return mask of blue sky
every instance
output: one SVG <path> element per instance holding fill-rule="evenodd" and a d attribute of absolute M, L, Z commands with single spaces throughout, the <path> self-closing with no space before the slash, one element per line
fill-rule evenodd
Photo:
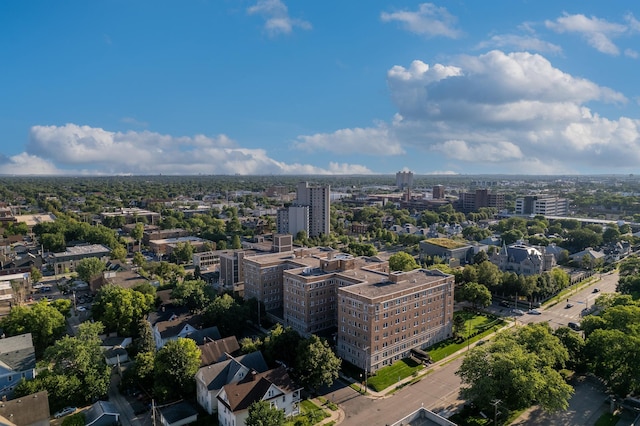
<path fill-rule="evenodd" d="M 640 8 L 635 1 L 567 1 L 529 0 L 412 2 L 408 1 L 200 0 L 157 0 L 43 1 L 0 1 L 0 174 L 341 174 L 392 173 L 406 168 L 418 174 L 456 173 L 557 174 L 637 173 L 640 155 Z"/>

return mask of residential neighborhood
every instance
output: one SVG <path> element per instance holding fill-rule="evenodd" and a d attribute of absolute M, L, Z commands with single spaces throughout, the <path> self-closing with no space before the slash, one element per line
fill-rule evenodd
<path fill-rule="evenodd" d="M 340 198 L 333 201 L 330 181 L 292 183 L 290 194 L 264 181 L 264 192 L 238 191 L 238 197 L 187 192 L 173 200 L 151 194 L 148 200 L 89 193 L 47 191 L 45 197 L 30 192 L 29 183 L 10 179 L 4 187 L 0 323 L 0 385 L 3 400 L 0 415 L 14 424 L 58 424 L 59 419 L 78 418 L 78 424 L 204 424 L 241 425 L 266 416 L 307 424 L 360 424 L 359 405 L 392 399 L 441 374 L 445 359 L 459 366 L 448 377 L 457 381 L 446 408 L 428 403 L 397 413 L 395 420 L 428 418 L 437 424 L 464 424 L 487 410 L 487 395 L 474 393 L 484 373 L 475 372 L 482 365 L 490 365 L 493 351 L 512 352 L 514 332 L 521 343 L 537 335 L 530 345 L 557 345 L 556 360 L 538 366 L 558 396 L 548 401 L 540 395 L 502 403 L 500 425 L 517 421 L 518 408 L 541 407 L 550 412 L 566 411 L 577 401 L 580 377 L 598 378 L 602 391 L 601 416 L 633 417 L 636 382 L 610 378 L 606 360 L 577 352 L 616 338 L 598 332 L 616 309 L 625 308 L 625 315 L 635 315 L 637 251 L 640 212 L 615 210 L 596 218 L 578 214 L 584 207 L 571 200 L 566 217 L 516 213 L 524 205 L 517 196 L 520 186 L 504 180 L 491 188 L 502 188 L 500 211 L 483 195 L 465 206 L 451 193 L 464 194 L 454 183 L 427 188 L 446 203 L 420 209 L 406 202 L 425 193 L 414 175 L 402 171 L 394 184 L 339 188 Z M 102 201 L 98 211 L 83 211 L 80 196 L 85 204 L 91 196 Z M 259 234 L 252 224 L 255 211 L 267 226 Z M 315 232 L 311 210 L 324 213 Z M 42 218 L 38 222 L 13 213 L 19 211 Z M 283 209 L 287 204 L 304 206 L 299 218 L 292 207 Z M 18 258 L 31 259 L 18 269 Z M 526 186 L 550 184 L 533 180 Z"/>

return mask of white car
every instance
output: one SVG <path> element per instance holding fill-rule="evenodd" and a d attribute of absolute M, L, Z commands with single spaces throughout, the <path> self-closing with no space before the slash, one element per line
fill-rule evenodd
<path fill-rule="evenodd" d="M 88 311 L 87 310 L 87 308 L 83 306 L 79 306 L 77 309 L 77 311 L 82 312 Z"/>
<path fill-rule="evenodd" d="M 73 413 L 76 411 L 76 407 L 66 407 L 61 410 L 57 412 L 54 414 L 54 418 L 56 418 L 57 419 Z"/>
<path fill-rule="evenodd" d="M 532 309 L 528 311 L 528 314 L 535 315 L 541 315 L 541 312 L 539 310 L 535 309 Z"/>
<path fill-rule="evenodd" d="M 519 309 L 513 309 L 512 312 L 513 314 L 518 315 L 524 315 L 524 311 L 523 311 Z"/>

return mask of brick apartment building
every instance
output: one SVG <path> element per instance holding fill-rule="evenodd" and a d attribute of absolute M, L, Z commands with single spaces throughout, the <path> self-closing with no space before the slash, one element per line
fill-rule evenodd
<path fill-rule="evenodd" d="M 423 349 L 451 336 L 453 315 L 454 277 L 435 270 L 420 269 L 408 272 L 381 273 L 362 283 L 338 288 L 338 326 L 337 353 L 343 359 L 369 372 L 373 372 L 400 359 L 408 357 L 412 349 Z"/>
<path fill-rule="evenodd" d="M 266 307 L 282 319 L 283 325 L 290 326 L 304 337 L 337 326 L 337 349 L 340 357 L 366 370 L 373 371 L 409 355 L 412 348 L 422 349 L 452 336 L 454 277 L 435 270 L 419 270 L 408 272 L 389 272 L 388 263 L 377 258 L 358 257 L 316 248 L 283 253 L 256 256 L 244 259 L 245 277 L 245 298 L 255 297 L 264 302 Z"/>

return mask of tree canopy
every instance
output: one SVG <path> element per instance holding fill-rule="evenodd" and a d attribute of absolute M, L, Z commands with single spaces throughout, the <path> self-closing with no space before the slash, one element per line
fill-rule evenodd
<path fill-rule="evenodd" d="M 490 409 L 492 400 L 500 399 L 506 407 L 512 410 L 521 409 L 537 404 L 549 412 L 566 409 L 573 390 L 564 380 L 555 368 L 564 363 L 568 357 L 568 353 L 557 337 L 553 336 L 547 324 L 536 324 L 523 327 L 514 333 L 508 331 L 499 333 L 491 344 L 476 347 L 469 352 L 457 373 L 462 380 L 461 396 L 472 401 L 484 410 Z"/>
<path fill-rule="evenodd" d="M 341 359 L 336 356 L 331 349 L 326 341 L 321 339 L 317 335 L 312 335 L 308 339 L 301 341 L 298 347 L 296 359 L 296 375 L 301 384 L 315 391 L 321 386 L 325 385 L 330 386 L 338 376 L 339 371 L 341 364 Z"/>
<path fill-rule="evenodd" d="M 192 395 L 195 391 L 195 376 L 200 365 L 200 350 L 193 339 L 180 338 L 169 341 L 163 348 L 159 350 L 155 358 L 155 377 L 154 394 L 162 400 L 167 400 L 173 397 L 180 396 L 187 396 Z"/>
<path fill-rule="evenodd" d="M 408 253 L 401 251 L 390 256 L 389 261 L 389 266 L 392 271 L 410 271 L 419 267 L 419 266 L 414 257 Z"/>

